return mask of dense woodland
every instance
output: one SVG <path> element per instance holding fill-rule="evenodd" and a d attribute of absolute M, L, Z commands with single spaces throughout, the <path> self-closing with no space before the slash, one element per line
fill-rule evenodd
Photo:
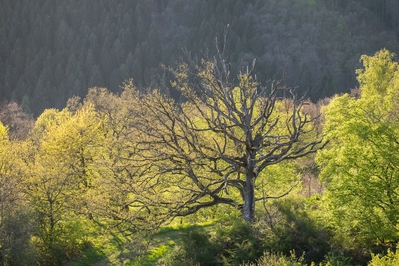
<path fill-rule="evenodd" d="M 2 265 L 92 265 L 96 263 L 128 265 L 266 265 L 378 265 L 396 265 L 399 257 L 395 250 L 399 239 L 398 223 L 399 217 L 398 139 L 399 123 L 398 117 L 399 67 L 394 54 L 383 48 L 373 56 L 362 55 L 361 60 L 363 67 L 356 71 L 359 87 L 350 93 L 324 99 L 316 104 L 297 96 L 294 88 L 286 87 L 280 80 L 262 84 L 256 78 L 255 69 L 250 66 L 238 76 L 231 76 L 229 65 L 222 56 L 195 66 L 185 63 L 168 70 L 174 78 L 171 84 L 184 98 L 185 102 L 179 102 L 157 90 L 142 90 L 134 86 L 132 79 L 125 81 L 121 93 L 116 94 L 104 88 L 91 88 L 83 99 L 76 96 L 70 98 L 63 109 L 48 108 L 35 120 L 16 103 L 3 105 L 0 114 L 0 171 L 0 257 Z"/>
<path fill-rule="evenodd" d="M 395 266 L 399 263 L 397 247 L 399 240 L 399 66 L 398 57 L 399 1 L 243 0 L 235 2 L 198 0 L 118 1 L 44 1 L 4 0 L 0 12 L 0 92 L 2 96 L 0 113 L 0 265 L 291 265 Z"/>
<path fill-rule="evenodd" d="M 120 92 L 122 82 L 131 77 L 139 88 L 158 87 L 164 91 L 168 90 L 176 100 L 180 95 L 169 86 L 169 78 L 162 65 L 173 66 L 183 57 L 190 57 L 195 60 L 215 53 L 215 37 L 222 46 L 224 35 L 228 31 L 225 53 L 230 62 L 238 63 L 234 71 L 239 69 L 240 62 L 247 63 L 257 58 L 258 79 L 263 82 L 270 79 L 279 79 L 285 72 L 285 82 L 298 88 L 301 93 L 307 92 L 312 101 L 341 92 L 346 92 L 357 85 L 353 70 L 360 67 L 359 59 L 362 54 L 371 54 L 380 49 L 385 48 L 398 53 L 399 4 L 398 0 L 342 1 L 302 0 L 298 1 L 280 0 L 242 0 L 233 2 L 200 0 L 190 1 L 175 0 L 97 1 L 4 0 L 0 12 L 0 93 L 2 101 L 16 101 L 37 116 L 47 107 L 64 108 L 67 100 L 74 95 L 84 97 L 89 88 L 96 86 L 106 87 L 113 92 Z"/>

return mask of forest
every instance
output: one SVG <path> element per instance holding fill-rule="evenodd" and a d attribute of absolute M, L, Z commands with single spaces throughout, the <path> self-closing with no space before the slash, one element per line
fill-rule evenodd
<path fill-rule="evenodd" d="M 398 222 L 399 215 L 398 140 L 399 122 L 398 118 L 399 64 L 394 53 L 383 48 L 372 56 L 361 55 L 362 67 L 355 71 L 360 88 L 313 103 L 297 95 L 294 88 L 288 87 L 280 80 L 262 84 L 256 78 L 256 61 L 235 76 L 231 74 L 229 64 L 221 55 L 194 66 L 184 63 L 168 70 L 173 77 L 171 84 L 186 99 L 180 102 L 156 89 L 144 91 L 135 86 L 132 79 L 126 80 L 121 93 L 114 93 L 105 88 L 92 87 L 83 99 L 76 96 L 70 98 L 63 109 L 48 108 L 36 119 L 23 111 L 23 107 L 14 102 L 3 106 L 0 117 L 0 164 L 0 258 L 3 265 L 120 265 L 396 265 L 399 259 L 396 247 L 399 239 Z"/>
<path fill-rule="evenodd" d="M 278 79 L 285 74 L 285 82 L 292 87 L 297 87 L 302 94 L 306 93 L 314 101 L 343 92 L 358 86 L 354 70 L 360 67 L 359 59 L 362 54 L 371 55 L 383 48 L 398 53 L 399 20 L 398 16 L 399 4 L 397 0 L 302 0 L 298 1 L 280 0 L 238 0 L 233 4 L 227 0 L 218 1 L 200 0 L 191 1 L 175 0 L 156 0 L 118 1 L 102 0 L 98 1 L 4 0 L 0 12 L 0 101 L 15 101 L 37 117 L 47 108 L 64 108 L 67 100 L 75 95 L 83 98 L 91 87 L 105 87 L 114 92 L 121 92 L 120 86 L 125 79 L 133 78 L 139 88 L 157 87 L 168 92 L 177 100 L 180 96 L 169 84 L 170 75 L 162 66 L 173 66 L 183 57 L 198 60 L 206 54 L 215 55 L 215 37 L 220 45 L 227 30 L 225 55 L 230 62 L 234 62 L 238 72 L 240 63 L 249 64 L 253 58 L 257 58 L 258 79 L 263 82 L 272 79 Z"/>
<path fill-rule="evenodd" d="M 399 138 L 399 62 L 397 54 L 399 45 L 399 1 L 241 0 L 235 2 L 198 0 L 102 1 L 4 1 L 0 13 L 0 92 L 2 102 L 0 108 L 0 265 L 247 265 L 394 266 L 399 264 L 398 242 L 399 238 Z"/>

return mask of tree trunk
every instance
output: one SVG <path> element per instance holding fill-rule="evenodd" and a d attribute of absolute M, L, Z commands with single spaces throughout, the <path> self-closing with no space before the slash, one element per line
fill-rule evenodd
<path fill-rule="evenodd" d="M 246 169 L 245 184 L 243 190 L 243 197 L 244 203 L 242 212 L 243 218 L 247 223 L 253 222 L 255 218 L 255 192 L 254 190 L 255 184 L 254 184 L 256 176 L 255 172 L 256 158 L 256 152 L 253 148 L 254 144 L 253 146 L 254 141 L 252 137 L 252 130 L 250 124 L 251 118 L 246 116 L 245 119 L 246 123 L 248 126 L 248 130 L 246 130 L 246 152 L 244 164 Z"/>
<path fill-rule="evenodd" d="M 254 175 L 252 171 L 251 173 L 247 173 L 246 178 L 246 180 L 244 188 L 244 203 L 242 213 L 243 218 L 246 222 L 250 223 L 254 221 L 255 217 L 255 212 L 254 181 Z"/>
<path fill-rule="evenodd" d="M 255 168 L 255 162 L 256 152 L 252 149 L 252 145 L 253 141 L 248 134 L 247 140 L 246 163 L 245 161 L 246 169 L 246 177 L 244 189 L 243 193 L 243 197 L 244 203 L 242 212 L 243 218 L 245 221 L 250 223 L 254 221 L 255 217 L 255 192 L 254 190 L 255 186 L 254 182 L 255 182 L 256 175 L 254 170 Z"/>

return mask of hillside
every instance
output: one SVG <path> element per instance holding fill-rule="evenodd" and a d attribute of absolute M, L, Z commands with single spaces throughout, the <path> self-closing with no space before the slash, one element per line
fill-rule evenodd
<path fill-rule="evenodd" d="M 26 110 L 31 110 L 37 116 L 46 108 L 53 107 L 62 108 L 73 94 L 84 98 L 89 87 L 97 86 L 106 87 L 117 93 L 123 80 L 133 78 L 138 87 L 161 87 L 164 91 L 168 86 L 170 78 L 160 65 L 175 65 L 180 57 L 187 56 L 197 59 L 207 54 L 211 56 L 215 53 L 215 36 L 221 48 L 224 34 L 228 28 L 225 56 L 232 62 L 249 62 L 256 56 L 258 77 L 261 81 L 280 78 L 285 72 L 285 81 L 291 86 L 299 86 L 299 94 L 307 91 L 310 98 L 315 101 L 320 98 L 344 91 L 356 86 L 355 69 L 359 67 L 360 54 L 372 54 L 384 47 L 398 53 L 397 29 L 399 24 L 397 8 L 399 1 L 379 1 L 261 0 L 221 1 L 199 0 L 192 1 L 176 0 L 121 1 L 101 0 L 96 1 L 4 0 L 0 7 L 0 101 L 14 100 L 23 104 Z M 178 97 L 177 92 L 171 91 L 173 97 Z"/>

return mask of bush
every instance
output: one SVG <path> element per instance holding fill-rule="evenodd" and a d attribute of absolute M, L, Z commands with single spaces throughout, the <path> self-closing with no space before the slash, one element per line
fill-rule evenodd
<path fill-rule="evenodd" d="M 305 209 L 307 208 L 306 203 L 303 199 L 295 198 L 293 199 L 287 199 L 274 202 L 274 207 L 280 212 L 280 220 L 275 224 L 266 244 L 267 248 L 276 252 L 281 252 L 287 256 L 288 256 L 293 249 L 299 254 L 304 254 L 304 260 L 309 263 L 312 261 L 318 262 L 322 262 L 325 257 L 331 250 L 331 236 L 329 232 L 319 224 L 316 221 L 311 215 L 310 211 Z"/>
<path fill-rule="evenodd" d="M 251 226 L 238 217 L 230 217 L 229 219 L 220 221 L 214 239 L 215 244 L 219 247 L 221 256 L 225 265 L 238 265 L 243 262 L 252 262 L 259 258 L 263 253 L 262 241 L 260 240 Z"/>
<path fill-rule="evenodd" d="M 375 255 L 375 254 L 372 255 L 372 259 L 368 265 L 369 266 L 395 266 L 399 265 L 399 252 L 395 251 L 393 252 L 389 249 L 388 248 L 387 254 L 383 256 L 379 255 L 380 254 Z"/>
<path fill-rule="evenodd" d="M 353 256 L 348 256 L 349 253 L 334 241 L 332 232 L 325 228 L 317 219 L 314 210 L 308 207 L 313 205 L 304 199 L 295 198 L 276 201 L 273 206 L 274 210 L 273 214 L 276 218 L 271 225 L 270 219 L 260 220 L 254 224 L 250 225 L 245 222 L 238 216 L 231 216 L 220 220 L 216 228 L 212 228 L 212 233 L 198 227 L 187 231 L 181 235 L 181 240 L 172 253 L 164 260 L 169 262 L 165 265 L 230 265 L 261 265 L 302 265 L 347 266 L 352 265 Z M 294 253 L 302 255 L 297 258 Z"/>
<path fill-rule="evenodd" d="M 57 228 L 50 234 L 42 233 L 39 238 L 38 236 L 32 237 L 32 243 L 35 247 L 37 256 L 37 265 L 64 265 L 66 261 L 67 261 L 78 256 L 86 249 L 91 248 L 91 243 L 88 241 L 87 236 L 88 225 L 89 221 L 83 219 L 79 220 L 75 218 L 68 221 L 63 221 L 63 223 L 59 223 Z"/>
<path fill-rule="evenodd" d="M 239 218 L 231 218 L 221 220 L 213 235 L 211 235 L 203 228 L 196 227 L 181 234 L 180 244 L 175 247 L 174 250 L 162 261 L 166 265 L 239 265 L 244 262 L 253 262 L 261 256 L 263 252 L 261 242 L 254 234 L 252 228 Z"/>
<path fill-rule="evenodd" d="M 295 253 L 291 251 L 291 256 L 289 257 L 283 256 L 285 255 L 275 253 L 265 252 L 262 257 L 258 259 L 256 263 L 250 263 L 241 265 L 244 266 L 302 266 L 307 265 L 303 263 L 303 256 L 299 257 L 300 258 L 296 257 Z"/>
<path fill-rule="evenodd" d="M 221 261 L 219 260 L 217 255 L 218 251 L 217 247 L 210 241 L 210 237 L 207 232 L 198 228 L 194 228 L 181 234 L 181 240 L 180 245 L 176 246 L 172 252 L 165 258 L 163 262 L 166 266 L 170 265 L 171 266 L 185 266 L 198 265 L 198 263 L 205 266 L 208 265 L 221 265 Z"/>

